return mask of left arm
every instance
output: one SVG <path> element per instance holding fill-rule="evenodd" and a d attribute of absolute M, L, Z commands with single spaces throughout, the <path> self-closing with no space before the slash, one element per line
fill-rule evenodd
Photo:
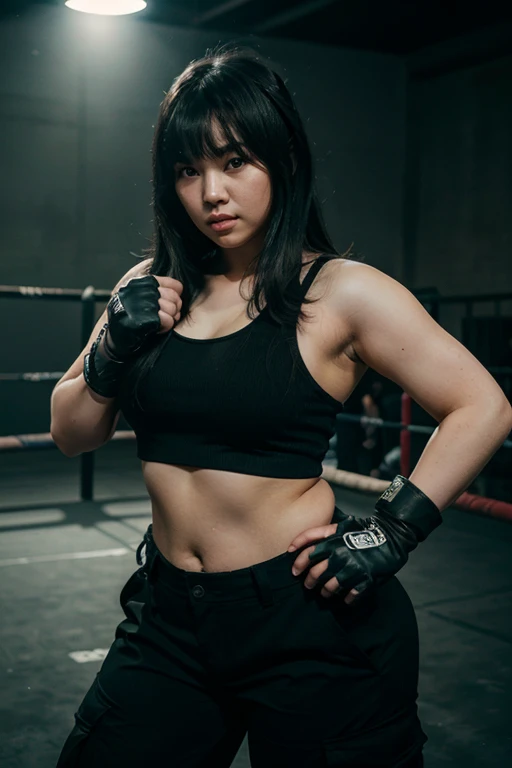
<path fill-rule="evenodd" d="M 338 592 L 345 594 L 345 603 L 351 603 L 373 585 L 388 579 L 407 563 L 408 555 L 441 521 L 440 513 L 464 491 L 498 449 L 512 428 L 512 408 L 495 380 L 469 351 L 435 322 L 411 293 L 399 283 L 371 266 L 352 262 L 334 263 L 332 300 L 345 325 L 349 323 L 354 351 L 361 360 L 377 372 L 396 383 L 439 423 L 408 480 L 397 477 L 376 503 L 374 516 L 360 520 L 344 514 L 340 522 L 307 530 L 295 537 L 288 551 L 321 541 L 302 550 L 294 562 L 296 576 L 308 568 L 305 587 L 323 586 L 321 594 L 327 598 Z"/>
<path fill-rule="evenodd" d="M 371 368 L 396 383 L 439 423 L 427 444 L 409 479 L 432 500 L 441 511 L 451 504 L 469 485 L 503 443 L 512 428 L 512 407 L 494 378 L 466 348 L 433 320 L 417 299 L 400 283 L 369 265 L 346 262 L 335 277 L 335 293 L 341 310 L 349 315 L 355 353 Z"/>

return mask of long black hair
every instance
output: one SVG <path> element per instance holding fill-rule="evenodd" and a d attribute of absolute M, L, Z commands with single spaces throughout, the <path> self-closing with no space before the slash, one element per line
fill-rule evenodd
<path fill-rule="evenodd" d="M 207 51 L 204 57 L 192 61 L 174 81 L 161 104 L 154 135 L 152 149 L 154 232 L 150 247 L 144 250 L 149 257 L 147 274 L 172 277 L 183 283 L 181 321 L 186 317 L 195 298 L 205 288 L 205 274 L 215 274 L 221 254 L 209 238 L 195 226 L 178 197 L 175 188 L 176 175 L 174 164 L 179 161 L 187 163 L 199 158 L 220 156 L 213 130 L 214 120 L 219 125 L 229 148 L 247 162 L 263 165 L 268 171 L 271 184 L 271 203 L 262 250 L 246 268 L 254 275 L 252 293 L 248 302 L 249 317 L 255 307 L 260 313 L 262 294 L 272 318 L 279 323 L 302 320 L 305 316 L 294 293 L 286 290 L 291 282 L 298 279 L 303 263 L 303 252 L 328 253 L 343 258 L 351 255 L 337 253 L 326 230 L 314 187 L 314 175 L 311 152 L 302 121 L 282 77 L 251 48 L 229 43 Z M 122 392 L 129 395 L 141 407 L 137 394 L 138 385 L 155 363 L 168 337 L 170 333 L 153 336 L 145 350 L 127 366 Z"/>

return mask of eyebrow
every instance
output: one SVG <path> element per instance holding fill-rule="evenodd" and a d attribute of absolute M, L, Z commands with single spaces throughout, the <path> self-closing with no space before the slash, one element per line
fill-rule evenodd
<path fill-rule="evenodd" d="M 237 151 L 236 148 L 229 144 L 223 146 L 218 148 L 218 151 L 222 153 L 221 157 L 226 154 L 230 151 Z M 193 162 L 193 159 L 186 159 L 176 161 L 173 166 L 182 165 L 187 165 Z"/>
<path fill-rule="evenodd" d="M 231 149 L 233 152 L 236 149 L 229 144 L 227 144 L 217 149 L 219 152 L 223 152 L 225 154 Z"/>

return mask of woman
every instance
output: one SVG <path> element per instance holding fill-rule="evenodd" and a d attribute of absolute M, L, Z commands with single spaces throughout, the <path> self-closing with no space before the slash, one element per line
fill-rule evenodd
<path fill-rule="evenodd" d="M 126 766 L 229 767 L 247 733 L 252 768 L 315 766 L 406 768 L 421 766 L 425 736 L 417 717 L 418 637 L 413 605 L 395 575 L 413 550 L 441 521 L 440 513 L 467 485 L 501 443 L 511 425 L 511 409 L 494 380 L 462 346 L 439 327 L 405 288 L 379 271 L 337 254 L 325 231 L 313 186 L 311 155 L 303 126 L 282 79 L 252 52 L 227 46 L 191 63 L 176 80 L 162 103 L 153 148 L 155 238 L 149 258 L 122 277 L 86 348 L 52 395 L 52 436 L 69 457 L 101 446 L 112 436 L 121 409 L 135 431 L 153 519 L 136 556 L 140 568 L 128 579 L 120 598 L 125 617 L 101 669 L 75 716 L 76 724 L 63 749 L 57 766 Z M 319 475 L 338 412 L 369 366 L 398 383 L 441 422 L 409 480 L 397 476 L 366 519 L 356 520 L 335 507 L 333 491 Z"/>

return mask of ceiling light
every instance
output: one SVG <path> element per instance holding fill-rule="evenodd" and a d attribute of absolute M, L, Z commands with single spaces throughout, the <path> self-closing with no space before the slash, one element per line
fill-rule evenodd
<path fill-rule="evenodd" d="M 141 11 L 148 5 L 144 0 L 66 0 L 65 5 L 70 9 L 87 13 L 101 15 L 126 15 Z"/>

